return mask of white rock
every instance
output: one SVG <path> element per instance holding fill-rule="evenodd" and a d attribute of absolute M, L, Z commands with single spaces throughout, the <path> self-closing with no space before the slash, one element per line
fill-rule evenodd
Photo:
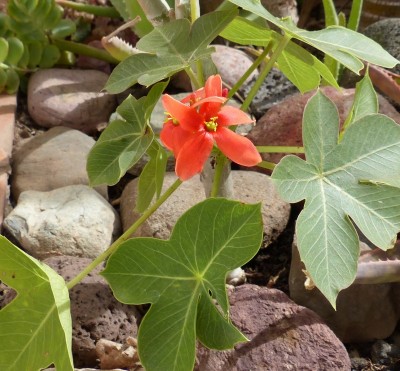
<path fill-rule="evenodd" d="M 33 256 L 42 259 L 52 256 L 65 255 L 94 258 L 107 249 L 112 242 L 115 235 L 119 233 L 120 225 L 119 218 L 115 211 L 106 200 L 90 187 L 82 185 L 74 185 L 57 189 L 49 192 L 27 191 L 22 193 L 15 208 L 4 221 L 4 227 L 22 246 L 28 252 Z"/>
<path fill-rule="evenodd" d="M 96 132 L 98 128 L 108 121 L 109 116 L 114 110 L 116 106 L 116 97 L 102 91 L 109 76 L 102 72 L 94 70 L 48 69 L 43 69 L 33 74 L 29 80 L 28 91 L 28 107 L 29 113 L 38 125 L 45 127 L 65 126 L 80 130 L 87 133 Z"/>
<path fill-rule="evenodd" d="M 87 185 L 89 181 L 86 169 L 86 160 L 89 152 L 95 142 L 93 138 L 79 131 L 63 127 L 55 127 L 42 134 L 36 136 L 25 143 L 13 154 L 13 167 L 12 194 L 16 200 L 22 192 L 28 190 L 45 191 L 50 191 L 65 186 L 79 184 Z M 107 186 L 100 186 L 95 189 L 107 199 Z"/>
<path fill-rule="evenodd" d="M 232 173 L 234 188 L 234 198 L 245 203 L 262 203 L 262 214 L 264 226 L 265 237 L 265 241 L 269 243 L 275 240 L 284 229 L 289 219 L 290 211 L 290 205 L 282 200 L 277 193 L 269 176 L 260 173 L 248 171 L 233 171 Z M 191 207 L 206 199 L 203 185 L 198 175 L 183 183 L 169 198 L 135 233 L 136 236 L 148 236 L 163 239 L 168 239 L 175 224 L 181 215 Z M 134 179 L 127 185 L 122 194 L 121 199 L 121 217 L 124 230 L 126 230 L 140 215 L 134 211 L 136 203 L 137 191 L 137 179 Z M 174 173 L 167 173 L 164 181 L 163 192 L 177 179 Z"/>

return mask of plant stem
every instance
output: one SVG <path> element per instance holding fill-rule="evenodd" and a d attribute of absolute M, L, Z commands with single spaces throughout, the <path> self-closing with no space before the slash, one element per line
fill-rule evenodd
<path fill-rule="evenodd" d="M 190 67 L 187 67 L 185 70 L 185 71 L 188 75 L 191 81 L 192 85 L 193 88 L 193 85 L 195 89 L 199 89 L 203 86 L 202 85 L 199 81 L 196 75 Z"/>
<path fill-rule="evenodd" d="M 261 162 L 255 166 L 263 168 L 270 170 L 274 170 L 274 169 L 276 166 L 276 164 L 271 162 L 265 161 L 263 161 Z"/>
<path fill-rule="evenodd" d="M 177 179 L 154 204 L 149 207 L 117 240 L 104 252 L 95 259 L 84 269 L 76 276 L 67 283 L 67 287 L 69 290 L 77 284 L 102 262 L 109 257 L 112 253 L 116 251 L 118 247 L 130 237 L 141 225 L 145 221 L 165 202 L 168 198 L 182 183 L 181 179 Z"/>
<path fill-rule="evenodd" d="M 261 86 L 264 80 L 268 74 L 271 70 L 277 59 L 286 46 L 290 42 L 291 36 L 284 34 L 282 37 L 273 53 L 263 69 L 260 73 L 255 83 L 252 87 L 248 95 L 240 108 L 244 111 L 248 109 L 254 97 Z"/>
<path fill-rule="evenodd" d="M 197 20 L 196 19 L 200 17 L 200 9 L 199 0 L 190 0 L 191 19 L 192 24 L 193 23 Z"/>
<path fill-rule="evenodd" d="M 258 152 L 261 153 L 304 153 L 304 147 L 290 146 L 256 146 Z"/>
<path fill-rule="evenodd" d="M 78 43 L 73 42 L 71 41 L 58 39 L 54 38 L 55 39 L 51 39 L 52 43 L 62 50 L 64 50 L 83 55 L 91 57 L 111 63 L 116 64 L 120 62 L 113 57 L 107 52 L 101 49 Z"/>
<path fill-rule="evenodd" d="M 270 42 L 266 47 L 262 53 L 255 59 L 253 63 L 244 74 L 235 84 L 231 89 L 228 94 L 228 99 L 231 99 L 233 96 L 240 88 L 255 69 L 260 65 L 267 55 L 271 49 L 274 43 Z"/>
<path fill-rule="evenodd" d="M 225 164 L 227 163 L 227 159 L 225 155 L 220 151 L 219 152 L 216 157 L 216 165 L 214 174 L 214 178 L 212 187 L 210 197 L 216 197 L 220 195 L 221 182 L 223 174 Z"/>
<path fill-rule="evenodd" d="M 357 30 L 359 26 L 359 21 L 360 21 L 363 4 L 363 0 L 353 0 L 351 9 L 347 26 L 348 29 L 355 31 L 357 31 Z"/>
<path fill-rule="evenodd" d="M 97 16 L 102 16 L 112 18 L 119 18 L 120 16 L 117 10 L 113 7 L 109 6 L 105 6 L 89 5 L 66 0 L 56 0 L 56 3 L 61 6 L 73 9 L 81 12 L 85 12 Z"/>

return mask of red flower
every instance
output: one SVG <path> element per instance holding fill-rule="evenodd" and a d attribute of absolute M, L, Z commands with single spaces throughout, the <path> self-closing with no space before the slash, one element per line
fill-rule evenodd
<path fill-rule="evenodd" d="M 176 159 L 176 172 L 181 180 L 187 180 L 202 170 L 205 162 L 209 156 L 215 142 L 219 149 L 231 160 L 241 165 L 248 166 L 254 166 L 263 160 L 251 141 L 229 129 L 231 125 L 249 124 L 255 122 L 248 115 L 239 109 L 231 106 L 222 106 L 226 99 L 226 93 L 222 89 L 222 82 L 219 75 L 209 77 L 204 88 L 198 90 L 181 101 L 176 100 L 168 95 L 164 95 L 162 99 L 164 107 L 168 113 L 168 117 L 160 134 L 161 139 L 165 146 L 173 152 Z"/>

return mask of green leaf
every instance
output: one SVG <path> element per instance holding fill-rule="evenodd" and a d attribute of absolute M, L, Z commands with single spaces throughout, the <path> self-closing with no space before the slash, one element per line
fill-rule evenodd
<path fill-rule="evenodd" d="M 45 368 L 54 363 L 57 370 L 67 371 L 74 370 L 73 366 L 71 346 L 72 338 L 72 325 L 70 311 L 69 295 L 64 280 L 49 267 L 26 254 L 11 243 L 4 237 L 0 235 L 0 264 L 1 280 L 10 287 L 14 288 L 18 294 L 16 298 L 0 311 L 0 369 L 4 371 L 27 370 L 37 370 Z"/>
<path fill-rule="evenodd" d="M 355 276 L 359 251 L 358 237 L 350 218 L 373 244 L 385 250 L 393 246 L 397 233 L 400 229 L 400 215 L 397 208 L 400 203 L 400 137 L 400 126 L 386 116 L 375 114 L 362 117 L 347 129 L 342 140 L 338 145 L 339 120 L 336 106 L 319 91 L 308 103 L 304 112 L 303 133 L 306 161 L 294 156 L 286 156 L 274 170 L 272 177 L 279 192 L 286 201 L 295 202 L 306 199 L 305 206 L 297 221 L 298 244 L 301 258 L 316 285 L 334 306 L 338 292 L 351 284 Z"/>
<path fill-rule="evenodd" d="M 191 63 L 207 57 L 212 53 L 213 49 L 208 47 L 208 45 L 236 15 L 237 11 L 230 11 L 228 12 L 215 12 L 204 15 L 197 19 L 191 28 L 190 22 L 186 19 L 181 19 L 167 23 L 161 26 L 157 27 L 150 33 L 142 38 L 139 42 L 136 47 L 140 50 L 149 54 L 140 53 L 127 58 L 120 63 L 113 71 L 105 87 L 110 93 L 119 93 L 136 83 L 148 86 L 190 66 Z"/>
<path fill-rule="evenodd" d="M 277 63 L 279 68 L 292 83 L 303 93 L 315 89 L 320 85 L 321 77 L 328 83 L 338 89 L 338 85 L 334 77 L 326 66 L 308 51 L 293 42 L 289 42 L 285 49 L 278 58 Z M 283 36 L 262 26 L 255 24 L 244 18 L 236 17 L 224 30 L 220 35 L 225 38 L 233 42 L 245 45 L 266 46 L 272 41 L 274 45 L 274 50 Z"/>
<path fill-rule="evenodd" d="M 168 152 L 156 141 L 154 141 L 148 151 L 150 159 L 141 172 L 138 183 L 138 198 L 136 204 L 136 210 L 141 213 L 145 211 L 151 203 L 151 202 L 155 194 L 158 199 L 160 197 L 168 158 Z"/>
<path fill-rule="evenodd" d="M 390 68 L 396 65 L 399 61 L 386 52 L 380 45 L 363 35 L 340 26 L 332 26 L 320 31 L 308 31 L 300 29 L 293 24 L 290 19 L 282 20 L 275 17 L 262 6 L 259 0 L 229 0 L 230 2 L 239 6 L 269 21 L 277 26 L 290 36 L 306 43 L 320 50 L 335 59 L 357 74 L 364 66 L 363 61 Z"/>
<path fill-rule="evenodd" d="M 131 167 L 144 155 L 154 138 L 154 134 L 149 124 L 149 119 L 152 108 L 157 102 L 166 86 L 167 82 L 155 85 L 151 90 L 148 95 L 137 100 L 134 97 L 130 96 L 116 109 L 121 118 L 114 119 L 104 131 L 90 152 L 87 161 L 87 171 L 91 185 L 107 184 L 112 185 L 116 184 L 125 173 Z"/>
<path fill-rule="evenodd" d="M 262 238 L 262 225 L 260 205 L 249 205 L 223 199 L 209 199 L 188 210 L 177 222 L 169 240 L 165 241 L 152 238 L 135 238 L 123 243 L 108 261 L 106 269 L 102 273 L 109 283 L 117 299 L 122 302 L 131 304 L 152 303 L 140 326 L 138 337 L 140 359 L 146 370 L 192 370 L 195 358 L 195 342 L 197 334 L 205 346 L 223 349 L 233 347 L 236 343 L 247 339 L 230 323 L 228 316 L 229 304 L 225 288 L 225 279 L 227 272 L 243 264 L 252 258 L 259 249 Z M 218 302 L 218 309 L 213 302 L 213 298 Z"/>

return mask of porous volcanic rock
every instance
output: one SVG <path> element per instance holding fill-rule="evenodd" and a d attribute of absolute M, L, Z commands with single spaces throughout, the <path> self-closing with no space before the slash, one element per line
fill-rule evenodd
<path fill-rule="evenodd" d="M 249 340 L 249 342 L 236 345 L 234 349 L 220 352 L 212 350 L 199 346 L 197 354 L 196 371 L 208 370 L 219 371 L 278 370 L 300 370 L 304 371 L 327 370 L 350 370 L 350 359 L 344 346 L 319 316 L 310 310 L 294 303 L 281 291 L 253 285 L 246 284 L 235 289 L 230 296 L 230 317 L 234 325 L 238 327 Z"/>

